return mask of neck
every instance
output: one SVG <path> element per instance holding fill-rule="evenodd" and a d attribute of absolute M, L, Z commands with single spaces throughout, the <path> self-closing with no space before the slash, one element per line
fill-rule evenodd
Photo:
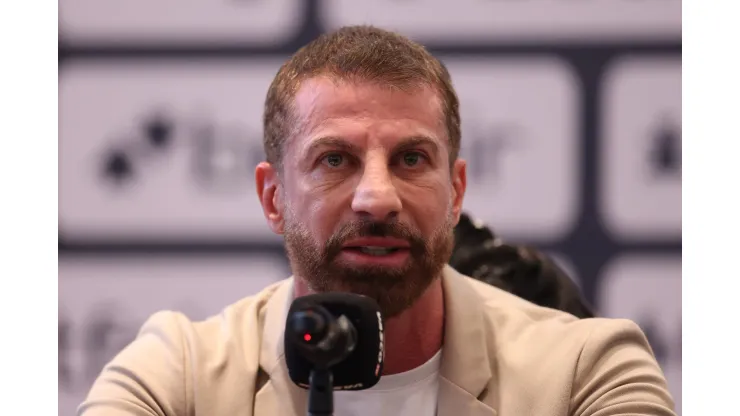
<path fill-rule="evenodd" d="M 442 346 L 444 325 L 444 302 L 441 278 L 437 278 L 415 303 L 411 307 L 395 317 L 388 319 L 384 322 L 385 355 L 383 375 L 397 374 L 411 370 L 422 365 L 433 357 Z M 295 276 L 295 296 L 302 296 L 311 293 L 305 280 Z"/>

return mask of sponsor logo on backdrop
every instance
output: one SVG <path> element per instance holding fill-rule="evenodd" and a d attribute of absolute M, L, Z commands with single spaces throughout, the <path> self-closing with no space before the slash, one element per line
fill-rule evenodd
<path fill-rule="evenodd" d="M 125 42 L 145 42 L 175 44 L 213 42 L 274 44 L 285 40 L 292 35 L 301 24 L 304 13 L 303 7 L 293 0 L 223 0 L 184 2 L 173 0 L 161 0 L 154 2 L 142 0 L 127 0 L 125 8 L 111 1 L 83 0 L 64 0 L 59 7 L 60 38 L 70 42 L 118 43 Z"/>
<path fill-rule="evenodd" d="M 681 180 L 682 166 L 682 146 L 681 123 L 673 117 L 666 116 L 655 123 L 650 139 L 650 152 L 647 156 L 647 163 L 651 169 L 651 175 L 653 180 L 666 180 L 674 183 Z"/>
<path fill-rule="evenodd" d="M 276 61 L 244 63 L 216 62 L 211 63 L 131 64 L 78 63 L 68 66 L 60 73 L 60 231 L 68 240 L 131 238 L 140 240 L 155 239 L 165 240 L 184 239 L 197 241 L 278 239 L 267 227 L 254 187 L 254 167 L 263 157 L 261 120 L 265 93 L 280 63 Z"/>
<path fill-rule="evenodd" d="M 681 407 L 682 339 L 681 254 L 673 257 L 625 256 L 617 258 L 605 268 L 598 296 L 599 313 L 607 317 L 631 319 L 637 323 L 645 333 L 666 377 L 673 396 L 676 401 L 679 414 Z"/>
<path fill-rule="evenodd" d="M 135 130 L 139 133 L 126 139 L 129 141 L 112 144 L 102 155 L 100 162 L 100 175 L 102 180 L 122 195 L 129 191 L 135 192 L 137 184 L 145 185 L 147 180 L 156 177 L 158 168 L 180 151 L 187 153 L 187 168 L 184 174 L 188 175 L 193 184 L 201 189 L 205 194 L 239 195 L 243 190 L 251 187 L 254 181 L 254 167 L 265 158 L 260 130 L 238 123 L 219 125 L 209 120 L 180 115 L 164 114 L 160 111 L 151 110 Z"/>
<path fill-rule="evenodd" d="M 681 0 L 612 0 L 608 1 L 586 0 L 581 1 L 559 0 L 464 0 L 453 2 L 442 0 L 386 0 L 371 2 L 358 2 L 351 0 L 323 0 L 321 4 L 323 18 L 330 30 L 345 25 L 371 22 L 377 25 L 401 31 L 405 34 L 424 41 L 448 43 L 470 41 L 509 41 L 556 40 L 590 42 L 610 40 L 628 40 L 670 36 L 681 38 Z"/>
<path fill-rule="evenodd" d="M 241 256 L 240 258 L 210 258 L 196 259 L 176 258 L 166 259 L 134 258 L 119 260 L 99 258 L 86 260 L 59 260 L 59 415 L 72 415 L 105 364 L 133 340 L 143 324 L 150 315 L 161 310 L 180 311 L 193 320 L 201 320 L 217 314 L 227 306 L 259 291 L 265 287 L 290 275 L 284 259 L 276 257 Z"/>
<path fill-rule="evenodd" d="M 466 130 L 463 140 L 463 145 L 460 156 L 468 162 L 468 180 L 474 183 L 486 183 L 492 190 L 502 187 L 505 176 L 507 159 L 511 157 L 526 146 L 526 137 L 524 137 L 525 126 L 487 123 L 484 118 L 475 120 L 475 124 L 466 125 Z"/>
<path fill-rule="evenodd" d="M 469 174 L 464 207 L 485 222 L 493 225 L 498 233 L 507 238 L 538 239 L 557 239 L 570 232 L 576 217 L 579 193 L 578 92 L 574 75 L 561 61 L 553 59 L 490 59 L 460 60 L 450 59 L 445 61 L 452 76 L 461 102 L 462 130 L 461 156 L 467 160 Z"/>
<path fill-rule="evenodd" d="M 682 151 L 681 122 L 681 59 L 639 58 L 626 58 L 615 62 L 605 73 L 602 112 L 602 152 L 599 156 L 602 180 L 600 205 L 608 230 L 616 236 L 624 239 L 645 238 L 681 238 L 681 155 Z"/>

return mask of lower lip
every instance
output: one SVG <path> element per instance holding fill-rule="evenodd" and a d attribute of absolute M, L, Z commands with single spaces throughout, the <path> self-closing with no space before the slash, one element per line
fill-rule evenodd
<path fill-rule="evenodd" d="M 383 255 L 375 255 L 367 254 L 355 249 L 345 249 L 341 251 L 340 257 L 343 261 L 360 266 L 375 266 L 396 267 L 400 267 L 404 265 L 409 257 L 410 254 L 408 249 L 399 249 L 389 254 Z"/>

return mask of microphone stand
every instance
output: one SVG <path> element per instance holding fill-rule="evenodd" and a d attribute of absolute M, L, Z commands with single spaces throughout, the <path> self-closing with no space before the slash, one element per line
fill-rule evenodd
<path fill-rule="evenodd" d="M 336 319 L 325 309 L 316 305 L 308 312 L 297 312 L 289 322 L 289 333 L 296 344 L 299 348 L 299 352 L 310 366 L 308 407 L 307 412 L 308 416 L 333 416 L 333 394 L 334 388 L 331 367 L 341 362 L 354 350 L 357 337 L 355 330 L 348 318 L 343 315 Z M 311 339 L 320 340 L 314 344 L 307 344 Z M 310 336 L 313 332 L 318 332 L 319 336 Z M 309 335 L 308 339 L 300 337 L 305 334 Z M 328 327 L 325 331 L 323 327 Z"/>
<path fill-rule="evenodd" d="M 328 368 L 322 367 L 316 367 L 311 370 L 309 381 L 308 416 L 333 416 L 333 374 Z"/>

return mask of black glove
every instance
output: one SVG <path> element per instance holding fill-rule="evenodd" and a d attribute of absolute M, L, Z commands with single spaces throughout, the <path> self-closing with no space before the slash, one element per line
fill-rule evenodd
<path fill-rule="evenodd" d="M 468 214 L 462 214 L 460 221 L 455 228 L 455 246 L 449 264 L 461 273 L 499 288 L 538 305 L 564 311 L 580 318 L 594 317 L 594 313 L 571 278 L 546 255 L 533 247 L 509 245 L 503 242 L 485 225 L 472 219 Z"/>

